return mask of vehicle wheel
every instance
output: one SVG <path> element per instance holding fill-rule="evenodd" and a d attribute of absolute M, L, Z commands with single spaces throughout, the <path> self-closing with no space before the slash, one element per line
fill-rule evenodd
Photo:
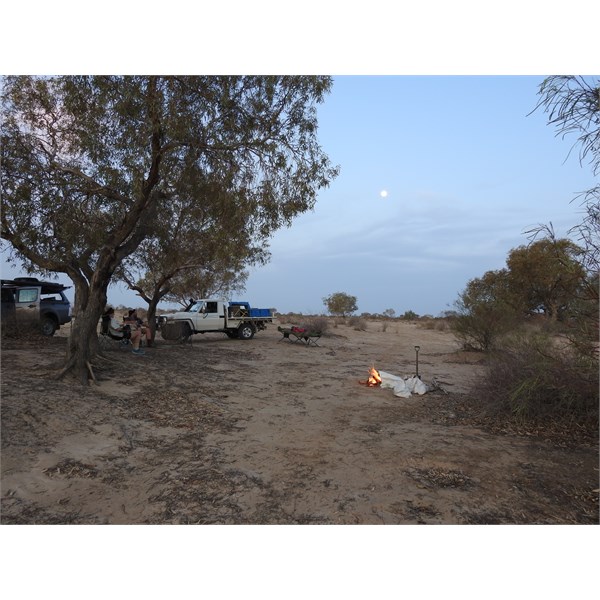
<path fill-rule="evenodd" d="M 160 332 L 162 339 L 170 341 L 177 340 L 179 332 L 177 327 L 173 321 L 169 322 L 163 323 L 160 329 Z"/>
<path fill-rule="evenodd" d="M 43 335 L 48 336 L 53 336 L 57 328 L 57 324 L 55 320 L 50 317 L 43 317 L 41 321 L 41 331 Z"/>
<path fill-rule="evenodd" d="M 238 329 L 238 338 L 244 340 L 249 340 L 253 338 L 255 331 L 251 324 L 247 323 L 243 323 Z"/>
<path fill-rule="evenodd" d="M 189 340 L 193 333 L 189 323 L 186 322 L 182 324 L 180 341 L 182 342 L 186 342 Z"/>
<path fill-rule="evenodd" d="M 189 323 L 178 321 L 167 321 L 161 328 L 161 336 L 164 340 L 173 341 L 185 341 L 193 334 Z"/>

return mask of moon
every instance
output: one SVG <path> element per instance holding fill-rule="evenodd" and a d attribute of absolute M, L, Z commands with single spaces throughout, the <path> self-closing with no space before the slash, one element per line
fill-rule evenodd
<path fill-rule="evenodd" d="M 384 189 L 380 191 L 380 197 L 385 198 L 388 196 L 388 191 Z"/>

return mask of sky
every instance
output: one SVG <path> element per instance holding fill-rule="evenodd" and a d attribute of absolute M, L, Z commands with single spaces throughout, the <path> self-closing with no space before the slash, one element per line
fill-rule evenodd
<path fill-rule="evenodd" d="M 556 138 L 542 110 L 533 113 L 542 77 L 478 76 L 336 76 L 332 92 L 319 111 L 319 140 L 334 164 L 340 164 L 340 174 L 330 187 L 320 193 L 314 211 L 297 218 L 289 229 L 279 231 L 271 240 L 271 263 L 251 272 L 246 292 L 250 301 L 285 311 L 311 313 L 325 311 L 322 298 L 338 291 L 357 296 L 358 312 L 376 313 L 391 308 L 399 315 L 409 310 L 435 316 L 450 308 L 470 278 L 504 266 L 508 251 L 529 241 L 524 232 L 538 225 L 551 222 L 561 236 L 580 220 L 579 202 L 572 202 L 576 193 L 594 186 L 590 170 L 580 165 L 577 153 L 568 156 L 572 143 Z"/>
<path fill-rule="evenodd" d="M 547 123 L 547 113 L 535 108 L 542 76 L 368 76 L 335 75 L 331 92 L 318 108 L 318 140 L 340 173 L 327 189 L 320 190 L 314 209 L 296 218 L 290 227 L 277 231 L 270 241 L 271 260 L 267 265 L 251 269 L 245 292 L 235 295 L 254 306 L 307 314 L 326 313 L 323 298 L 339 291 L 357 297 L 358 313 L 379 313 L 392 308 L 398 316 L 410 310 L 418 314 L 437 316 L 451 308 L 469 280 L 504 266 L 509 250 L 529 242 L 525 232 L 539 225 L 552 223 L 558 235 L 563 236 L 582 219 L 577 193 L 594 186 L 591 167 L 580 163 L 577 149 L 571 152 L 575 137 L 563 139 Z M 109 287 L 109 303 L 144 307 L 143 300 L 122 286 Z M 2 277 L 24 274 L 3 266 Z M 65 275 L 59 279 L 70 285 Z"/>

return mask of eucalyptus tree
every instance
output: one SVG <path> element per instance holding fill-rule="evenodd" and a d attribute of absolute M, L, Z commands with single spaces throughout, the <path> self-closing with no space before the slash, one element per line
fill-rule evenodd
<path fill-rule="evenodd" d="M 551 320 L 555 321 L 570 316 L 572 306 L 576 302 L 582 285 L 586 279 L 586 272 L 580 261 L 583 250 L 568 239 L 555 239 L 543 238 L 525 246 L 520 246 L 510 251 L 507 258 L 508 282 L 513 297 L 520 297 L 525 312 L 529 314 L 542 313 Z"/>
<path fill-rule="evenodd" d="M 279 227 L 290 224 L 294 216 L 313 208 L 318 190 L 328 185 L 337 174 L 317 140 L 316 105 L 323 102 L 332 85 L 330 77 L 95 76 L 19 77 L 3 77 L 1 149 L 1 235 L 11 246 L 13 258 L 29 269 L 64 273 L 75 283 L 74 321 L 65 364 L 60 375 L 72 370 L 85 382 L 97 349 L 96 325 L 107 300 L 107 289 L 117 268 L 155 231 L 161 219 L 161 207 L 169 204 L 178 183 L 201 172 L 214 181 L 224 178 L 230 191 L 253 201 L 246 206 L 259 206 L 259 232 L 266 236 Z"/>
<path fill-rule="evenodd" d="M 343 292 L 331 293 L 329 296 L 323 298 L 323 302 L 329 312 L 333 315 L 345 317 L 352 314 L 358 310 L 356 297 Z"/>
<path fill-rule="evenodd" d="M 206 297 L 211 294 L 243 289 L 247 276 L 246 267 L 265 263 L 268 258 L 268 236 L 260 231 L 261 217 L 261 206 L 256 200 L 242 192 L 235 193 L 227 189 L 224 181 L 210 182 L 200 172 L 176 183 L 177 188 L 171 191 L 168 202 L 158 200 L 160 217 L 152 234 L 143 241 L 135 252 L 124 260 L 116 272 L 116 279 L 122 280 L 148 304 L 148 321 L 154 332 L 156 308 L 161 300 L 183 302 L 191 296 Z"/>
<path fill-rule="evenodd" d="M 187 306 L 191 299 L 208 298 L 229 298 L 235 293 L 242 293 L 245 289 L 249 274 L 244 265 L 232 265 L 228 259 L 226 265 L 216 260 L 212 263 L 198 268 L 183 270 L 174 277 L 170 283 L 169 291 L 164 297 L 165 301 L 179 304 L 183 307 Z"/>

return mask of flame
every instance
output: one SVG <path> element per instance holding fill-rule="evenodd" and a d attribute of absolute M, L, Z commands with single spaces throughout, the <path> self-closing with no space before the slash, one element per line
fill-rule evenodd
<path fill-rule="evenodd" d="M 382 381 L 379 372 L 372 366 L 369 372 L 369 378 L 365 381 L 360 381 L 360 383 L 366 385 L 370 387 L 375 387 L 380 385 Z"/>
<path fill-rule="evenodd" d="M 369 386 L 375 386 L 380 385 L 382 381 L 379 372 L 373 367 L 369 370 L 370 375 L 367 381 Z"/>

